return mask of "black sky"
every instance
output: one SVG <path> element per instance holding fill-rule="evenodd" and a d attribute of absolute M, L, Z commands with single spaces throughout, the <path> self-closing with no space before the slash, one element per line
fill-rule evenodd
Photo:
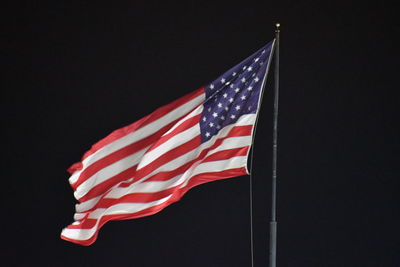
<path fill-rule="evenodd" d="M 98 240 L 91 247 L 83 247 L 59 239 L 60 230 L 72 221 L 74 200 L 66 169 L 80 158 L 91 145 L 111 132 L 148 114 L 158 107 L 206 84 L 274 38 L 274 23 L 281 22 L 281 77 L 278 167 L 278 266 L 400 266 L 399 162 L 400 156 L 398 104 L 398 48 L 394 41 L 399 33 L 396 23 L 394 7 L 385 2 L 366 4 L 312 1 L 232 1 L 220 2 L 186 1 L 178 4 L 167 1 L 131 1 L 125 4 L 110 2 L 33 1 L 4 9 L 5 17 L 1 55 L 4 69 L 1 96 L 3 168 L 1 257 L 6 266 L 181 266 L 234 267 L 250 266 L 249 205 L 249 177 L 245 176 L 201 185 L 189 191 L 181 201 L 152 216 L 135 220 L 110 222 L 101 229 Z M 272 75 L 270 75 L 255 142 L 254 193 L 255 267 L 267 266 L 272 142 Z"/>

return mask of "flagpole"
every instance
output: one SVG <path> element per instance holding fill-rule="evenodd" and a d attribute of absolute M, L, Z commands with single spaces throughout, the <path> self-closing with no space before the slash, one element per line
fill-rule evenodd
<path fill-rule="evenodd" d="M 277 167 L 278 129 L 278 115 L 279 93 L 279 50 L 280 24 L 277 22 L 275 31 L 276 35 L 275 54 L 274 86 L 274 100 L 273 123 L 273 146 L 272 169 L 272 189 L 271 210 L 270 233 L 270 240 L 269 263 L 269 267 L 276 267 L 276 260 L 277 238 L 277 231 L 276 208 L 276 194 L 277 172 Z"/>

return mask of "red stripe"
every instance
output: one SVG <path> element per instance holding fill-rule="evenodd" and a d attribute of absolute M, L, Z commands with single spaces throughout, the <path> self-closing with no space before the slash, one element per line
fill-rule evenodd
<path fill-rule="evenodd" d="M 205 161 L 212 161 L 207 158 L 212 158 L 214 154 L 220 153 L 219 152 L 213 154 L 204 159 L 208 152 L 211 151 L 221 145 L 224 140 L 232 137 L 247 136 L 251 135 L 252 125 L 248 125 L 244 126 L 237 126 L 233 127 L 229 133 L 225 137 L 217 139 L 213 145 L 205 149 L 200 153 L 198 157 L 173 170 L 169 171 L 159 172 L 146 179 L 145 181 L 165 181 L 175 177 L 183 173 L 189 169 L 194 163 L 202 160 Z M 219 160 L 229 158 L 230 153 L 244 153 L 242 155 L 246 155 L 248 147 L 247 146 L 244 148 L 240 148 L 237 150 L 230 150 L 224 153 L 229 156 L 222 158 Z M 136 182 L 139 178 L 135 177 L 133 181 L 122 183 L 118 186 L 124 188 L 129 187 L 132 183 Z M 103 195 L 102 198 L 98 200 L 97 204 L 93 207 L 85 212 L 89 212 L 97 208 L 97 205 L 101 205 L 102 201 L 105 199 Z M 81 202 L 86 201 L 90 199 L 99 196 L 92 194 L 87 199 L 86 196 L 80 199 Z M 246 153 L 240 150 L 245 148 Z M 223 153 L 221 153 L 221 158 Z"/>
<path fill-rule="evenodd" d="M 100 208 L 107 208 L 111 206 L 119 203 L 134 202 L 148 202 L 155 201 L 173 193 L 173 189 L 169 188 L 158 192 L 148 193 L 133 193 L 125 195 L 117 199 L 103 198 L 99 200 L 95 207 L 93 207 L 90 211 Z M 206 162 L 224 160 L 239 156 L 246 156 L 249 146 L 245 147 L 225 150 L 217 152 L 203 159 L 201 162 Z M 175 175 L 170 174 L 171 178 L 175 177 L 181 174 L 193 164 L 190 162 L 177 169 L 173 171 Z M 89 210 L 84 212 L 89 213 Z"/>
<path fill-rule="evenodd" d="M 149 164 L 142 168 L 137 171 L 137 176 L 135 177 L 135 181 L 139 180 L 149 174 L 156 169 L 161 166 L 172 160 L 185 154 L 198 147 L 201 143 L 200 139 L 200 135 L 191 140 L 165 153 L 161 156 Z M 251 135 L 252 125 L 246 126 L 237 126 L 232 128 L 228 135 L 231 137 L 234 136 L 244 136 Z M 216 147 L 216 144 L 220 145 L 225 138 L 219 138 L 212 147 Z M 210 148 L 206 148 L 202 152 L 206 150 L 210 151 Z"/>
<path fill-rule="evenodd" d="M 83 202 L 91 199 L 103 194 L 109 190 L 110 188 L 119 183 L 134 177 L 136 171 L 137 165 L 135 165 L 131 167 L 114 176 L 99 184 L 98 184 L 90 189 L 84 196 L 79 199 L 79 202 Z"/>
<path fill-rule="evenodd" d="M 90 165 L 84 168 L 76 182 L 70 185 L 75 190 L 84 182 L 89 178 L 102 169 L 118 161 L 139 151 L 149 146 L 157 140 L 177 122 L 174 121 L 164 127 L 155 133 L 143 139 L 131 144 L 124 147 L 96 161 Z"/>
<path fill-rule="evenodd" d="M 108 156 L 101 159 L 89 166 L 83 171 L 78 180 L 78 181 L 71 186 L 75 189 L 81 184 L 93 175 L 99 170 L 127 156 L 128 153 L 131 154 L 135 153 L 148 146 L 148 142 L 151 142 L 151 139 L 158 138 L 159 141 L 156 142 L 157 146 L 168 140 L 172 137 L 169 132 L 169 134 L 161 137 L 153 135 L 152 138 L 144 142 L 141 141 L 128 146 L 120 150 L 113 153 Z M 134 169 L 128 168 L 132 171 L 126 172 L 124 171 L 114 176 L 109 178 L 105 181 L 95 186 L 84 196 L 78 200 L 81 202 L 86 201 L 97 196 L 102 194 L 118 183 L 133 177 L 135 176 L 136 164 Z M 181 131 L 183 131 L 191 127 L 198 122 L 198 117 L 196 116 L 185 121 L 178 127 L 171 132 L 172 133 L 177 134 Z M 160 135 L 161 133 L 164 130 L 160 130 Z M 175 124 L 174 122 L 169 125 Z M 165 126 L 164 128 L 170 126 Z M 132 151 L 135 149 L 136 151 Z"/>
<path fill-rule="evenodd" d="M 225 137 L 217 139 L 213 145 L 209 147 L 202 150 L 198 157 L 171 171 L 158 172 L 145 180 L 146 181 L 163 181 L 168 180 L 182 173 L 188 169 L 196 162 L 202 159 L 206 156 L 208 152 L 220 146 L 225 139 L 233 137 L 246 136 L 251 135 L 252 125 L 248 125 L 244 126 L 237 126 L 233 127 L 229 133 Z M 120 187 L 127 187 L 136 181 L 132 181 L 130 182 L 121 184 Z"/>
<path fill-rule="evenodd" d="M 148 149 L 146 153 L 147 153 L 153 150 L 169 140 L 176 135 L 192 127 L 198 123 L 201 116 L 201 114 L 199 114 L 186 120 L 172 131 L 167 134 L 164 135 Z"/>
<path fill-rule="evenodd" d="M 174 187 L 170 188 L 169 188 L 162 191 L 150 193 L 134 193 L 126 195 L 118 199 L 104 199 L 105 201 L 97 208 L 108 208 L 116 204 L 127 203 L 146 203 L 156 201 L 166 197 L 173 193 L 177 190 L 177 186 Z"/>
<path fill-rule="evenodd" d="M 200 135 L 196 136 L 190 140 L 172 149 L 161 155 L 161 156 L 154 160 L 149 164 L 137 170 L 136 175 L 136 176 L 133 182 L 134 182 L 141 179 L 155 170 L 161 166 L 167 163 L 172 160 L 177 158 L 187 153 L 200 146 L 201 142 L 201 140 Z"/>
<path fill-rule="evenodd" d="M 223 160 L 228 159 L 233 157 L 242 156 L 246 156 L 249 148 L 249 146 L 245 146 L 245 147 L 230 149 L 225 150 L 216 152 L 208 156 L 202 160 L 202 162 L 206 162 Z"/>
<path fill-rule="evenodd" d="M 114 131 L 106 137 L 101 140 L 92 146 L 83 156 L 81 161 L 83 160 L 103 147 L 123 137 L 156 120 L 160 118 L 166 114 L 179 107 L 192 100 L 198 96 L 204 93 L 204 88 L 201 88 L 180 98 L 167 105 L 160 107 L 150 114 L 135 122 L 129 125 Z M 72 165 L 68 170 L 71 174 L 76 171 L 82 168 L 81 162 L 79 162 Z"/>
<path fill-rule="evenodd" d="M 82 221 L 81 220 L 80 224 L 72 224 L 66 227 L 68 229 L 88 229 L 92 228 L 96 225 L 97 219 L 86 219 Z"/>
<path fill-rule="evenodd" d="M 138 212 L 129 214 L 109 215 L 104 216 L 100 219 L 98 228 L 93 236 L 87 240 L 77 240 L 66 237 L 61 235 L 62 239 L 75 243 L 86 246 L 91 245 L 97 239 L 98 233 L 101 227 L 107 222 L 111 220 L 116 220 L 133 219 L 137 218 L 151 215 L 156 213 L 162 210 L 166 207 L 175 202 L 180 200 L 181 197 L 189 190 L 195 186 L 208 182 L 247 174 L 245 168 L 237 168 L 235 169 L 231 169 L 219 172 L 213 172 L 200 174 L 192 177 L 189 183 L 183 188 L 178 191 L 167 201 L 158 205 L 154 206 Z M 92 223 L 94 226 L 93 222 L 88 222 L 88 224 Z M 97 221 L 92 219 L 87 219 L 90 220 Z"/>
<path fill-rule="evenodd" d="M 83 202 L 102 194 L 108 190 L 113 186 L 123 181 L 134 177 L 137 165 L 134 165 L 135 168 L 131 167 L 129 172 L 122 172 L 93 187 L 86 195 L 79 199 L 80 202 Z M 171 132 L 172 133 L 177 134 L 181 131 L 183 131 L 191 127 L 198 122 L 197 116 L 189 119 L 184 122 L 178 127 Z M 160 143 L 157 140 L 158 145 L 164 143 L 172 137 L 168 135 L 162 136 L 159 140 L 161 140 Z M 82 175 L 86 175 L 86 177 L 83 177 L 86 181 L 90 177 L 89 175 L 93 175 L 92 170 L 88 172 L 89 174 L 85 174 L 86 168 Z M 73 187 L 77 187 L 85 181 L 74 183 Z M 111 162 L 111 160 L 107 160 L 102 168 L 106 167 L 106 164 Z M 100 168 L 102 166 L 97 165 L 96 168 Z M 86 169 L 90 169 L 93 164 Z M 166 140 L 162 138 L 167 137 Z M 101 158 L 98 162 L 103 160 Z M 117 157 L 119 155 L 113 155 Z M 117 153 L 112 153 L 115 154 Z"/>
<path fill-rule="evenodd" d="M 156 201 L 166 197 L 170 195 L 179 190 L 179 185 L 162 191 L 151 193 L 134 193 L 125 195 L 118 199 L 103 199 L 102 203 L 99 203 L 99 206 L 96 208 L 103 208 L 105 209 L 113 206 L 118 204 L 131 203 L 146 203 Z M 83 219 L 79 225 L 71 225 L 66 228 L 73 229 L 89 229 L 93 227 L 97 219 Z"/>

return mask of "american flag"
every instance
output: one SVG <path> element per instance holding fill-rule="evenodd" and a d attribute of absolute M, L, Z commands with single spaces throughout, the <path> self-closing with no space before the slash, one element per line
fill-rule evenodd
<path fill-rule="evenodd" d="M 260 104 L 261 91 L 267 74 L 274 42 L 270 42 L 252 55 L 241 62 L 207 85 L 175 101 L 156 110 L 147 116 L 127 126 L 117 130 L 95 144 L 84 155 L 81 161 L 71 166 L 68 170 L 71 174 L 69 181 L 74 191 L 74 195 L 78 202 L 74 216 L 74 222 L 62 230 L 61 238 L 82 245 L 90 245 L 96 240 L 99 230 L 107 221 L 139 218 L 157 213 L 172 203 L 178 201 L 190 188 L 208 182 L 248 174 L 247 165 L 248 152 L 252 143 L 253 130 Z"/>

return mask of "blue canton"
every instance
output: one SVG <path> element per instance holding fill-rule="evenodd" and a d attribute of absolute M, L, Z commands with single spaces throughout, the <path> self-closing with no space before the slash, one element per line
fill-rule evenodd
<path fill-rule="evenodd" d="M 201 138 L 202 142 L 206 142 L 219 132 L 219 130 L 228 125 L 233 124 L 244 114 L 256 113 L 259 105 L 259 101 L 263 80 L 267 70 L 272 48 L 272 42 L 271 42 L 249 57 L 225 73 L 205 87 L 206 99 L 202 107 L 204 107 L 200 121 Z"/>

